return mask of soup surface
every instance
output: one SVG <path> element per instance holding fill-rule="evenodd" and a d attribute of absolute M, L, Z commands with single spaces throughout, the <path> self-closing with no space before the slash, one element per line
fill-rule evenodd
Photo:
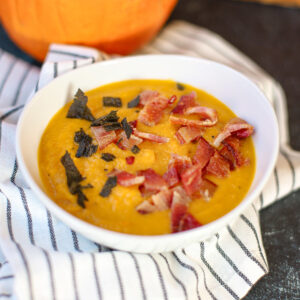
<path fill-rule="evenodd" d="M 229 121 L 236 117 L 232 111 L 217 99 L 203 91 L 188 85 L 178 85 L 174 81 L 160 80 L 131 80 L 105 85 L 85 93 L 88 98 L 87 105 L 95 119 L 108 114 L 114 109 L 121 120 L 126 117 L 128 122 L 136 120 L 143 108 L 139 106 L 128 108 L 127 104 L 134 99 L 142 92 L 149 90 L 156 91 L 168 99 L 173 95 L 177 95 L 177 100 L 166 108 L 159 122 L 153 126 L 148 126 L 138 121 L 137 128 L 140 132 L 145 132 L 169 138 L 168 142 L 158 143 L 144 139 L 138 146 L 139 153 L 133 153 L 131 149 L 121 149 L 117 141 L 108 145 L 102 150 L 98 148 L 96 152 L 89 156 L 77 158 L 78 144 L 74 140 L 74 134 L 81 129 L 92 138 L 92 144 L 98 145 L 89 120 L 66 117 L 73 101 L 68 103 L 54 115 L 43 134 L 40 144 L 38 158 L 41 178 L 48 194 L 57 204 L 70 213 L 90 223 L 107 229 L 126 233 L 146 235 L 166 234 L 172 231 L 170 209 L 158 210 L 148 213 L 141 213 L 136 209 L 144 200 L 148 201 L 150 196 L 143 196 L 138 185 L 129 186 L 115 185 L 104 197 L 99 194 L 103 189 L 110 173 L 115 170 L 126 171 L 135 175 L 139 170 L 153 169 L 157 174 L 162 175 L 168 170 L 171 154 L 175 154 L 191 158 L 195 155 L 198 145 L 199 137 L 192 142 L 181 144 L 175 135 L 180 126 L 170 122 L 170 114 L 182 96 L 196 91 L 196 101 L 198 105 L 217 110 L 218 122 L 213 126 L 206 126 L 201 129 L 202 136 L 209 144 L 213 145 L 215 139 Z M 216 176 L 208 172 L 201 174 L 216 185 L 216 189 L 211 197 L 192 196 L 187 209 L 189 214 L 200 224 L 206 224 L 221 217 L 238 205 L 247 193 L 253 179 L 255 168 L 255 151 L 251 137 L 240 139 L 239 151 L 245 163 L 231 170 L 229 176 Z M 67 150 L 69 155 L 83 178 L 80 183 L 85 196 L 84 205 L 78 205 L 78 195 L 70 192 L 70 188 L 67 183 L 66 170 L 61 161 Z M 120 97 L 123 106 L 119 107 L 103 106 L 103 97 Z M 113 160 L 108 161 L 102 158 L 104 152 L 114 156 Z M 199 115 L 192 114 L 183 117 L 191 120 L 199 119 Z"/>

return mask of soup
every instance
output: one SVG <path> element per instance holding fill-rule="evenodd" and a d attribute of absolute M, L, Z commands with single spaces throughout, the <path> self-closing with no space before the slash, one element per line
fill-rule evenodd
<path fill-rule="evenodd" d="M 73 215 L 92 224 L 111 230 L 131 234 L 150 235 L 165 234 L 194 228 L 216 220 L 230 211 L 240 203 L 249 190 L 255 171 L 255 152 L 251 136 L 253 127 L 237 117 L 227 106 L 211 95 L 194 87 L 169 80 L 129 80 L 105 85 L 84 93 L 79 90 L 74 100 L 69 102 L 53 116 L 41 138 L 38 160 L 41 178 L 47 193 L 58 205 Z"/>

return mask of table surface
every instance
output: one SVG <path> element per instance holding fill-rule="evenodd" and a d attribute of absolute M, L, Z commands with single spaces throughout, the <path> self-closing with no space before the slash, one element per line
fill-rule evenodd
<path fill-rule="evenodd" d="M 268 6 L 252 3 L 227 0 L 180 0 L 170 19 L 171 20 L 181 19 L 207 28 L 219 34 L 230 42 L 256 62 L 278 81 L 282 84 L 287 96 L 289 116 L 289 123 L 291 143 L 294 148 L 300 150 L 300 107 L 299 103 L 300 93 L 300 9 L 287 8 Z M 300 204 L 300 191 L 293 193 L 276 203 L 261 212 L 261 223 L 263 240 L 269 263 L 270 272 L 256 284 L 244 300 L 270 300 L 274 299 L 291 300 L 300 299 L 300 224 L 299 220 Z M 30 62 L 37 64 L 34 60 L 17 48 L 9 39 L 0 25 L 0 47 Z"/>

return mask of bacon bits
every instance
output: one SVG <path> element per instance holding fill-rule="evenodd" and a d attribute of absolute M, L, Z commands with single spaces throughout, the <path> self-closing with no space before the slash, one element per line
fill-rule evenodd
<path fill-rule="evenodd" d="M 212 156 L 214 155 L 215 150 L 202 136 L 199 140 L 195 155 L 193 156 L 193 160 L 192 158 L 194 164 L 198 164 L 201 169 L 205 167 L 209 161 Z"/>
<path fill-rule="evenodd" d="M 190 196 L 197 192 L 202 182 L 202 170 L 201 166 L 197 165 L 193 165 L 182 173 L 181 177 L 183 186 L 185 190 Z"/>
<path fill-rule="evenodd" d="M 193 141 L 198 139 L 198 138 L 202 136 L 203 133 L 203 129 L 192 127 L 181 127 L 175 134 L 175 136 L 180 144 L 185 144 Z"/>
<path fill-rule="evenodd" d="M 206 172 L 219 178 L 221 178 L 228 177 L 230 173 L 230 165 L 228 161 L 216 150 L 213 156 L 211 158 L 206 168 Z"/>
<path fill-rule="evenodd" d="M 147 200 L 144 201 L 136 207 L 137 212 L 141 214 L 146 214 L 155 212 L 157 209 L 154 204 Z"/>
<path fill-rule="evenodd" d="M 166 188 L 167 188 L 167 184 L 163 177 L 158 174 L 152 169 L 148 169 L 146 170 L 142 170 L 137 173 L 140 176 L 144 176 L 145 178 L 144 184 L 140 186 L 140 190 L 143 196 L 144 195 L 149 195 L 154 194 Z"/>
<path fill-rule="evenodd" d="M 126 134 L 123 130 L 118 136 L 116 140 L 117 142 L 117 146 L 123 150 L 131 149 L 135 146 L 140 144 L 144 141 L 142 139 L 133 134 L 132 133 L 129 139 L 128 139 Z"/>
<path fill-rule="evenodd" d="M 207 179 L 203 178 L 203 179 L 199 187 L 199 191 L 198 192 L 200 197 L 204 199 L 207 202 L 211 201 L 210 200 L 213 196 L 217 188 L 217 185 L 211 181 Z"/>
<path fill-rule="evenodd" d="M 253 134 L 254 130 L 254 127 L 242 119 L 238 118 L 233 118 L 226 124 L 222 130 L 215 139 L 214 141 L 214 145 L 215 147 L 219 147 L 222 141 L 226 139 L 228 137 L 232 135 L 235 136 L 240 139 L 248 137 Z"/>
<path fill-rule="evenodd" d="M 159 122 L 163 115 L 163 111 L 168 107 L 169 103 L 168 104 L 168 99 L 162 96 L 157 96 L 147 101 L 144 107 L 140 112 L 138 118 L 139 121 L 148 126 L 153 126 Z"/>
<path fill-rule="evenodd" d="M 177 100 L 177 96 L 175 95 L 173 95 L 169 98 L 168 103 L 168 104 L 172 104 Z"/>
<path fill-rule="evenodd" d="M 117 140 L 117 136 L 115 132 L 116 131 L 107 131 L 101 126 L 95 126 L 90 128 L 95 137 L 98 143 L 100 151 L 101 149 L 102 151 L 105 147 L 114 142 Z"/>
<path fill-rule="evenodd" d="M 143 176 L 137 176 L 133 174 L 127 172 L 125 171 L 115 170 L 108 174 L 109 177 L 114 177 L 114 175 L 117 179 L 117 184 L 123 186 L 127 187 L 135 185 L 141 184 L 145 181 L 145 177 Z"/>
<path fill-rule="evenodd" d="M 166 137 L 164 137 L 157 135 L 149 133 L 139 131 L 136 129 L 134 129 L 134 135 L 145 140 L 148 140 L 157 143 L 165 143 L 169 142 L 170 139 Z"/>
<path fill-rule="evenodd" d="M 126 163 L 130 165 L 132 165 L 134 162 L 135 161 L 135 157 L 133 156 L 128 156 L 130 157 L 126 157 Z"/>
<path fill-rule="evenodd" d="M 139 104 L 143 106 L 147 105 L 145 104 L 147 103 L 159 95 L 160 94 L 156 91 L 150 90 L 146 90 L 142 92 L 139 95 L 140 100 Z"/>
<path fill-rule="evenodd" d="M 196 101 L 195 100 L 197 95 L 194 91 L 189 94 L 185 95 L 182 96 L 176 106 L 172 111 L 173 114 L 184 114 L 187 108 L 197 105 Z"/>
<path fill-rule="evenodd" d="M 193 120 L 180 117 L 170 116 L 170 118 L 169 119 L 172 124 L 184 126 L 194 127 L 198 128 L 209 127 L 214 126 L 214 123 L 210 122 L 212 121 L 208 119 L 204 120 Z"/>
<path fill-rule="evenodd" d="M 216 124 L 218 120 L 218 118 L 216 110 L 211 108 L 200 106 L 193 106 L 195 107 L 191 107 L 187 108 L 185 113 L 188 115 L 191 114 L 195 114 L 200 115 L 201 118 L 206 120 L 208 123 L 210 120 L 210 126 L 212 126 Z M 207 124 L 206 126 L 208 126 Z"/>

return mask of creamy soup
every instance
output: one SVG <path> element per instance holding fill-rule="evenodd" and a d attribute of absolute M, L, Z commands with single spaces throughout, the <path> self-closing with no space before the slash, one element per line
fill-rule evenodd
<path fill-rule="evenodd" d="M 118 112 L 119 122 L 126 117 L 128 122 L 138 120 L 136 127 L 139 132 L 144 132 L 168 138 L 167 142 L 159 143 L 141 138 L 142 142 L 136 146 L 138 150 L 120 148 L 120 139 L 110 143 L 104 148 L 100 150 L 91 125 L 91 121 L 74 117 L 70 118 L 66 117 L 73 102 L 69 102 L 53 116 L 41 138 L 38 158 L 41 178 L 47 193 L 58 205 L 73 215 L 83 220 L 100 227 L 115 231 L 132 234 L 149 235 L 165 234 L 172 232 L 171 217 L 171 207 L 169 202 L 169 208 L 155 210 L 149 213 L 142 213 L 137 210 L 138 206 L 145 201 L 151 201 L 152 196 L 141 193 L 140 185 L 124 186 L 117 184 L 107 194 L 103 193 L 103 189 L 111 173 L 116 170 L 125 171 L 136 176 L 139 171 L 150 169 L 162 176 L 167 172 L 171 154 L 187 157 L 192 161 L 199 143 L 199 136 L 189 143 L 181 143 L 175 133 L 183 126 L 170 121 L 171 111 L 176 107 L 182 95 L 187 95 L 194 91 L 197 105 L 213 109 L 217 112 L 218 120 L 215 125 L 198 128 L 201 135 L 210 145 L 214 144 L 216 138 L 230 120 L 237 117 L 230 109 L 219 100 L 206 92 L 185 84 L 179 84 L 169 80 L 129 80 L 101 86 L 84 94 L 88 97 L 87 106 L 95 119 L 108 114 L 113 110 Z M 201 175 L 215 185 L 216 189 L 210 197 L 190 195 L 187 211 L 201 225 L 214 221 L 229 212 L 240 203 L 247 193 L 253 179 L 255 170 L 255 151 L 251 137 L 240 137 L 239 154 L 243 159 L 243 164 L 232 168 L 227 176 L 216 176 L 206 170 L 204 165 Z M 139 114 L 145 109 L 141 103 L 136 105 L 131 101 L 144 91 L 155 91 L 161 96 L 171 100 L 157 123 L 150 126 L 139 121 Z M 83 206 L 78 204 L 78 194 L 71 193 L 67 182 L 66 169 L 61 160 L 67 151 L 69 155 L 83 179 L 80 183 L 85 198 Z M 82 128 L 83 132 L 91 137 L 94 151 L 90 156 L 76 157 L 79 143 L 74 141 L 74 136 Z M 203 120 L 206 116 L 192 113 L 188 115 L 182 114 L 178 117 L 190 120 Z M 111 106 L 103 106 L 104 97 L 120 98 L 121 106 L 113 102 Z M 116 128 L 116 136 L 123 130 Z M 133 103 L 131 108 L 126 107 L 129 102 Z M 214 149 L 220 150 L 220 145 Z"/>

